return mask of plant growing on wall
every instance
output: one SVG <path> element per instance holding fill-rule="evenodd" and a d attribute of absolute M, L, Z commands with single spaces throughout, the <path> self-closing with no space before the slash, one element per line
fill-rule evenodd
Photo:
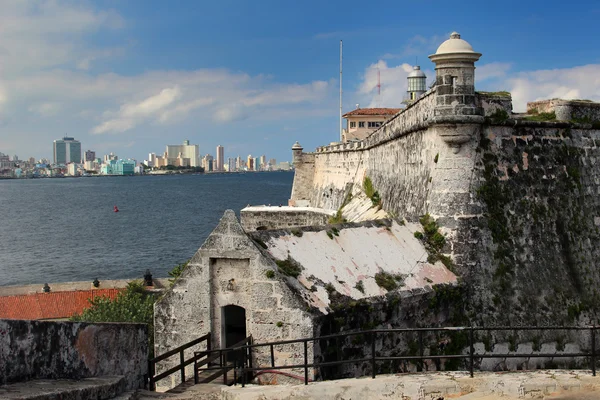
<path fill-rule="evenodd" d="M 363 189 L 367 197 L 371 199 L 373 206 L 379 206 L 381 205 L 381 201 L 380 194 L 375 189 L 371 180 L 368 176 L 365 176 L 364 180 L 363 181 Z"/>
<path fill-rule="evenodd" d="M 384 271 L 381 271 L 375 274 L 375 280 L 378 286 L 382 287 L 388 291 L 392 291 L 400 287 L 403 283 L 403 277 L 400 275 L 394 275 Z"/>
<path fill-rule="evenodd" d="M 172 287 L 177 279 L 179 278 L 185 269 L 188 265 L 190 261 L 191 260 L 188 260 L 175 266 L 172 270 L 168 272 L 168 275 L 172 277 L 174 279 L 169 279 L 170 285 Z"/>
<path fill-rule="evenodd" d="M 99 297 L 89 300 L 91 306 L 84 310 L 82 314 L 71 317 L 71 321 L 86 322 L 119 322 L 144 323 L 148 325 L 148 332 L 150 356 L 151 359 L 153 352 L 153 339 L 154 335 L 153 322 L 153 313 L 154 303 L 156 299 L 154 295 L 146 290 L 140 281 L 133 281 L 128 283 L 127 289 L 119 293 L 115 299 L 111 299 L 107 297 Z"/>
<path fill-rule="evenodd" d="M 278 267 L 279 272 L 285 275 L 290 276 L 297 278 L 301 273 L 303 269 L 301 265 L 296 261 L 288 255 L 288 258 L 285 260 L 277 260 L 275 261 Z"/>

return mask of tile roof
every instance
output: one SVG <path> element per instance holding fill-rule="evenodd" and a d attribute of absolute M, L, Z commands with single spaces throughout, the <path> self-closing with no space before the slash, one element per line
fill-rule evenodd
<path fill-rule="evenodd" d="M 394 115 L 399 112 L 402 108 L 361 108 L 354 110 L 343 115 L 343 117 L 352 116 L 364 115 L 369 116 L 383 115 L 388 116 Z"/>
<path fill-rule="evenodd" d="M 69 318 L 74 315 L 81 313 L 84 309 L 89 308 L 90 304 L 88 300 L 98 297 L 104 296 L 114 299 L 122 289 L 95 289 L 93 290 L 84 290 L 57 292 L 41 293 L 0 297 L 0 319 L 24 319 L 28 320 Z"/>

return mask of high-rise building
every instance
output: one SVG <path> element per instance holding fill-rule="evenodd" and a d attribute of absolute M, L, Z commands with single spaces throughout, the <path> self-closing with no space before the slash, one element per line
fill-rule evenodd
<path fill-rule="evenodd" d="M 227 163 L 228 167 L 227 168 L 229 172 L 234 172 L 236 169 L 236 164 L 235 159 L 230 157 L 229 159 L 228 157 L 228 161 Z"/>
<path fill-rule="evenodd" d="M 168 160 L 174 160 L 178 158 L 189 158 L 189 165 L 193 167 L 199 166 L 199 160 L 200 156 L 199 151 L 199 145 L 190 145 L 189 140 L 185 140 L 182 145 L 166 145 L 166 156 Z M 175 161 L 167 163 L 170 165 L 175 165 Z"/>
<path fill-rule="evenodd" d="M 216 166 L 215 170 L 218 171 L 223 171 L 224 169 L 224 147 L 220 145 L 218 145 L 216 149 Z"/>
<path fill-rule="evenodd" d="M 235 160 L 235 166 L 236 170 L 240 171 L 244 169 L 244 162 L 242 158 L 238 155 Z"/>
<path fill-rule="evenodd" d="M 246 164 L 248 172 L 249 171 L 254 171 L 255 167 L 254 161 L 255 159 L 251 156 L 253 155 L 248 155 L 247 160 L 247 164 Z"/>
<path fill-rule="evenodd" d="M 94 161 L 96 157 L 96 155 L 95 151 L 88 150 L 85 152 L 85 156 L 84 161 Z"/>
<path fill-rule="evenodd" d="M 71 137 L 63 137 L 63 139 L 58 140 L 54 140 L 53 144 L 53 148 L 54 164 L 67 164 L 73 162 L 77 163 L 81 163 L 81 143 L 73 138 Z"/>
<path fill-rule="evenodd" d="M 266 170 L 267 168 L 266 156 L 265 155 L 261 155 L 259 159 L 259 167 L 258 169 L 262 170 Z"/>
<path fill-rule="evenodd" d="M 202 167 L 204 168 L 205 172 L 208 172 L 213 171 L 213 166 L 214 168 L 213 161 L 213 156 L 209 154 L 208 154 L 206 155 L 205 155 L 202 161 Z"/>
<path fill-rule="evenodd" d="M 110 154 L 106 155 L 104 155 L 104 162 L 102 162 L 106 164 L 108 163 L 112 160 L 117 160 L 118 158 L 118 156 L 111 152 Z"/>

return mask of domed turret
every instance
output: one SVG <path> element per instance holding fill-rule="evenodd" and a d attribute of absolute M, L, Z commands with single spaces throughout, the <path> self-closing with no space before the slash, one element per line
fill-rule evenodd
<path fill-rule="evenodd" d="M 301 163 L 302 161 L 302 156 L 303 148 L 299 143 L 297 140 L 293 146 L 292 145 L 293 158 L 293 162 L 295 165 Z"/>
<path fill-rule="evenodd" d="M 436 104 L 435 116 L 481 115 L 481 111 L 475 107 L 475 90 L 474 86 L 475 76 L 475 68 L 474 64 L 481 57 L 481 53 L 475 52 L 470 44 L 461 38 L 459 33 L 453 32 L 448 39 L 439 46 L 435 54 L 428 56 L 436 65 L 436 94 L 438 98 Z"/>
<path fill-rule="evenodd" d="M 416 100 L 426 92 L 426 76 L 424 72 L 420 68 L 420 66 L 414 66 L 412 72 L 410 72 L 407 78 L 408 80 L 408 90 L 409 98 L 412 102 Z"/>

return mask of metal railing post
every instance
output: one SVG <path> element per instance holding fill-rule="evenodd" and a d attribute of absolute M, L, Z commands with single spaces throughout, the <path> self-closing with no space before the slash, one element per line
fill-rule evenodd
<path fill-rule="evenodd" d="M 372 336 L 371 350 L 371 354 L 372 374 L 373 380 L 376 376 L 376 333 L 372 331 L 371 337 Z"/>
<path fill-rule="evenodd" d="M 185 363 L 184 354 L 184 350 L 181 350 L 180 353 L 180 357 L 181 375 L 181 382 L 184 383 L 185 381 Z"/>
<path fill-rule="evenodd" d="M 470 376 L 472 379 L 474 375 L 474 330 L 472 326 L 470 327 L 469 338 L 470 347 L 469 356 L 470 362 L 469 366 Z"/>
<path fill-rule="evenodd" d="M 149 378 L 149 390 L 151 391 L 155 391 L 155 384 L 154 380 L 155 372 L 155 365 L 153 361 L 148 361 L 149 371 L 148 370 Z"/>
<path fill-rule="evenodd" d="M 591 367 L 593 376 L 596 376 L 596 347 L 595 330 L 596 330 L 594 325 L 592 325 L 591 330 L 591 347 L 592 351 L 591 360 L 592 364 Z"/>
<path fill-rule="evenodd" d="M 233 364 L 233 370 L 234 378 L 233 383 L 236 387 L 237 385 L 237 362 L 235 358 L 234 357 Z"/>
<path fill-rule="evenodd" d="M 271 344 L 270 347 L 271 363 L 271 367 L 275 367 L 274 349 L 274 348 L 273 344 Z"/>
<path fill-rule="evenodd" d="M 227 366 L 227 352 L 226 350 L 223 356 L 223 378 L 223 384 L 226 385 L 227 385 L 227 375 L 228 371 Z"/>
<path fill-rule="evenodd" d="M 418 331 L 419 341 L 419 352 L 420 360 L 421 372 L 424 371 L 424 364 L 423 357 L 424 353 L 423 344 L 423 331 Z"/>
<path fill-rule="evenodd" d="M 198 374 L 197 361 L 197 357 L 195 353 L 194 356 L 194 384 L 198 384 Z"/>
<path fill-rule="evenodd" d="M 308 383 L 308 341 L 306 338 L 304 341 L 304 382 L 306 386 Z"/>
<path fill-rule="evenodd" d="M 242 354 L 242 366 L 241 370 L 242 376 L 242 387 L 245 387 L 246 379 L 246 373 L 245 369 L 246 361 L 246 348 L 244 348 L 244 350 Z"/>

